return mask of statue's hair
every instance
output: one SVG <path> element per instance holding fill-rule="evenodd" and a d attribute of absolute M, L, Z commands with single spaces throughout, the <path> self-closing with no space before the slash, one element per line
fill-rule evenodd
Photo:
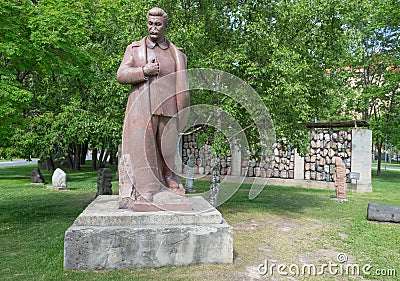
<path fill-rule="evenodd" d="M 166 24 L 167 26 L 168 22 L 168 16 L 166 12 L 162 9 L 157 7 L 153 7 L 155 8 L 150 9 L 147 14 L 147 19 L 150 16 L 157 16 L 162 17 L 163 20 Z"/>

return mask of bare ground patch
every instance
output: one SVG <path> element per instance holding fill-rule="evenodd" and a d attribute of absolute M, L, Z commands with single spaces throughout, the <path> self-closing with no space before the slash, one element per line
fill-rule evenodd
<path fill-rule="evenodd" d="M 327 234 L 335 231 L 335 225 L 329 222 L 322 220 L 311 219 L 302 217 L 292 217 L 280 215 L 263 214 L 263 218 L 249 218 L 238 223 L 231 225 L 234 227 L 235 247 L 235 253 L 234 266 L 229 273 L 229 280 L 366 280 L 359 276 L 336 276 L 325 273 L 323 276 L 310 276 L 310 274 L 300 275 L 280 275 L 275 267 L 273 274 L 269 271 L 264 275 L 259 274 L 258 267 L 268 261 L 269 265 L 275 264 L 276 265 L 283 264 L 289 267 L 292 264 L 298 265 L 300 269 L 303 264 L 313 264 L 318 265 L 329 262 L 338 263 L 338 255 L 345 253 L 345 249 L 338 249 L 333 241 L 329 239 Z M 346 238 L 346 234 L 338 233 L 338 237 L 342 238 Z M 348 262 L 353 262 L 355 258 L 348 256 Z M 289 273 L 287 267 L 285 272 Z"/>

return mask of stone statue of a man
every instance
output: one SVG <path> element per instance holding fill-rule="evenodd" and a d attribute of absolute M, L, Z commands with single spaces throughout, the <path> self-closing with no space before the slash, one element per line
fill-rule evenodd
<path fill-rule="evenodd" d="M 145 205 L 154 203 L 155 195 L 160 192 L 172 191 L 183 196 L 185 191 L 178 177 L 174 172 L 175 166 L 175 156 L 179 131 L 185 126 L 186 118 L 180 112 L 189 106 L 189 97 L 187 76 L 185 71 L 187 63 L 185 54 L 171 42 L 164 37 L 168 26 L 168 15 L 161 8 L 151 8 L 147 15 L 148 36 L 127 46 L 124 56 L 117 73 L 117 79 L 119 83 L 132 85 L 127 105 L 123 130 L 121 154 L 119 166 L 119 180 L 120 208 L 130 208 L 140 211 L 151 211 L 155 209 Z M 166 209 L 175 209 L 167 204 L 163 204 Z"/>

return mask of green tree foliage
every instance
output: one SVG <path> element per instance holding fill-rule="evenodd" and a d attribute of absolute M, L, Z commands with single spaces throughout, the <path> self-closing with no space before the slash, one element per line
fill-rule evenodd
<path fill-rule="evenodd" d="M 45 158 L 57 152 L 61 152 L 70 158 L 74 168 L 79 169 L 80 152 L 86 152 L 83 147 L 99 148 L 104 156 L 106 150 L 116 153 L 125 104 L 125 96 L 118 95 L 124 91 L 115 83 L 115 73 L 119 54 L 125 42 L 117 37 L 129 34 L 128 23 L 133 19 L 128 19 L 129 13 L 121 15 L 120 9 L 123 4 L 129 12 L 128 4 L 114 1 L 41 1 L 39 3 L 8 1 L 9 10 L 7 17 L 2 17 L 10 21 L 3 25 L 8 28 L 3 34 L 7 35 L 3 41 L 5 46 L 1 50 L 4 66 L 0 82 L 8 87 L 8 91 L 1 91 L 10 101 L 19 101 L 13 103 L 14 112 L 5 103 L 1 105 L 13 121 L 16 117 L 15 111 L 25 102 L 24 115 L 25 126 L 13 127 L 14 132 L 10 135 L 2 134 L 5 139 L 0 146 L 4 155 L 16 155 L 21 157 L 38 156 Z M 13 52 L 9 46 L 21 46 L 21 48 Z M 25 91 L 17 92 L 14 87 L 19 87 Z M 17 36 L 19 28 L 25 32 Z M 10 26 L 14 26 L 16 31 L 9 31 Z M 21 13 L 22 17 L 11 16 Z M 25 92 L 26 98 L 19 97 Z"/>
<path fill-rule="evenodd" d="M 27 74 L 25 70 L 32 62 L 29 58 L 35 54 L 29 47 L 29 40 L 27 39 L 29 32 L 27 25 L 30 9 L 29 2 L 24 0 L 24 4 L 20 4 L 14 1 L 7 1 L 1 0 L 0 4 L 2 8 L 0 11 L 0 121 L 0 154 L 6 156 L 3 148 L 12 146 L 10 138 L 14 134 L 15 130 L 24 126 L 24 111 L 33 95 L 28 91 L 19 83 Z"/>
<path fill-rule="evenodd" d="M 377 56 L 367 55 L 366 45 L 375 41 L 370 36 L 379 30 L 381 35 L 398 29 L 397 1 L 347 1 L 336 0 L 258 1 L 237 0 L 219 1 L 190 0 L 136 1 L 121 0 L 45 1 L 0 1 L 2 5 L 0 24 L 0 117 L 5 120 L 0 126 L 0 153 L 27 157 L 31 155 L 46 157 L 58 152 L 65 153 L 77 170 L 86 149 L 93 149 L 102 155 L 99 159 L 102 165 L 107 156 L 114 156 L 120 141 L 123 119 L 129 87 L 117 84 L 115 75 L 127 44 L 146 36 L 146 12 L 153 6 L 161 6 L 169 15 L 168 37 L 177 45 L 184 48 L 191 68 L 202 67 L 217 69 L 234 74 L 255 88 L 268 109 L 273 120 L 278 138 L 286 138 L 294 147 L 305 148 L 306 128 L 300 123 L 316 117 L 320 120 L 331 120 L 343 118 L 346 106 L 362 112 L 371 104 L 363 89 L 361 98 L 342 85 L 342 73 L 335 70 L 349 66 L 356 67 L 369 65 L 365 59 L 378 64 Z M 232 114 L 241 125 L 255 149 L 258 142 L 254 122 L 239 103 L 216 92 L 192 91 L 192 104 L 206 104 L 215 105 Z M 394 102 L 390 112 L 377 111 L 377 115 L 387 120 L 397 108 L 397 98 L 393 98 Z M 395 51 L 378 57 L 388 66 L 397 64 L 393 60 Z M 392 92 L 398 76 L 390 71 L 385 71 L 385 81 L 390 81 Z M 386 41 L 378 39 L 392 50 L 397 49 L 395 40 Z M 379 88 L 380 95 L 386 99 L 389 85 Z"/>
<path fill-rule="evenodd" d="M 334 93 L 336 85 L 336 78 L 327 74 L 326 70 L 336 65 L 347 47 L 346 43 L 345 18 L 352 8 L 342 1 L 306 1 L 183 1 L 171 10 L 181 12 L 174 20 L 169 35 L 186 50 L 190 59 L 189 63 L 191 67 L 204 67 L 220 69 L 236 75 L 254 87 L 263 100 L 272 117 L 278 138 L 285 138 L 296 147 L 305 148 L 306 129 L 301 123 L 316 117 L 322 119 L 334 116 L 337 110 L 333 105 L 340 102 L 340 98 Z M 238 104 L 230 99 L 216 93 L 192 92 L 192 102 L 214 104 L 231 113 L 240 122 L 248 137 L 253 143 L 257 143 L 254 123 Z"/>
<path fill-rule="evenodd" d="M 369 122 L 373 131 L 373 141 L 377 150 L 378 162 L 377 176 L 381 174 L 381 155 L 384 144 L 391 145 L 398 145 L 399 137 L 398 129 L 400 124 L 400 48 L 399 40 L 400 34 L 400 1 L 387 1 L 371 0 L 363 2 L 362 13 L 355 13 L 355 18 L 348 26 L 352 41 L 349 58 L 346 62 L 348 67 L 342 75 L 346 78 L 345 83 L 351 85 L 346 100 L 347 112 L 352 112 L 354 116 Z"/>

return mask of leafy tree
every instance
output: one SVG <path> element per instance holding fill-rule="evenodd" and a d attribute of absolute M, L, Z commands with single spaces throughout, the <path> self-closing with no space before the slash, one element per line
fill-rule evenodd
<path fill-rule="evenodd" d="M 381 154 L 384 143 L 398 144 L 398 131 L 400 120 L 400 96 L 399 92 L 400 84 L 400 51 L 399 39 L 400 33 L 400 1 L 379 1 L 371 0 L 363 2 L 363 10 L 349 26 L 352 36 L 352 41 L 350 52 L 352 56 L 347 62 L 351 67 L 345 71 L 346 81 L 353 86 L 347 97 L 347 106 L 348 110 L 360 115 L 362 120 L 369 121 L 373 132 L 373 141 L 378 151 L 378 164 L 377 175 L 381 175 Z"/>
<path fill-rule="evenodd" d="M 12 157 L 13 153 L 6 149 L 12 145 L 10 138 L 14 133 L 15 130 L 24 126 L 24 110 L 33 95 L 20 84 L 26 76 L 28 67 L 34 64 L 30 58 L 34 56 L 34 52 L 29 48 L 30 44 L 27 38 L 29 34 L 29 29 L 27 25 L 31 8 L 28 1 L 22 1 L 23 4 L 13 1 L 7 1 L 1 0 L 0 4 L 2 8 L 0 12 L 0 104 L 0 118 L 2 121 L 0 124 L 0 157 Z"/>
<path fill-rule="evenodd" d="M 209 67 L 227 71 L 241 78 L 255 88 L 263 100 L 272 117 L 278 138 L 286 138 L 294 147 L 305 148 L 306 129 L 300 122 L 309 121 L 317 115 L 321 120 L 335 115 L 330 112 L 336 111 L 333 100 L 339 104 L 341 99 L 334 94 L 336 79 L 324 71 L 335 65 L 347 47 L 345 38 L 344 21 L 351 8 L 342 1 L 216 1 L 212 2 L 202 1 L 181 1 L 172 9 L 177 16 L 173 18 L 169 32 L 170 37 L 184 48 L 189 55 L 189 67 Z M 235 101 L 216 93 L 205 93 L 201 91 L 192 91 L 192 103 L 214 104 L 229 112 L 236 117 L 246 131 L 249 140 L 257 144 L 254 122 Z"/>
<path fill-rule="evenodd" d="M 300 123 L 316 117 L 320 120 L 344 117 L 338 113 L 346 106 L 365 113 L 371 98 L 366 93 L 371 90 L 385 100 L 388 110 L 379 109 L 379 116 L 385 120 L 395 120 L 397 108 L 396 75 L 383 67 L 386 85 L 376 90 L 373 85 L 363 86 L 362 97 L 353 94 L 340 83 L 339 67 L 350 66 L 356 67 L 369 65 L 365 59 L 377 66 L 380 59 L 387 67 L 399 65 L 394 60 L 398 43 L 394 40 L 398 26 L 398 2 L 391 0 L 381 5 L 378 0 L 362 1 L 319 0 L 277 1 L 249 1 L 245 0 L 211 1 L 164 0 L 160 1 L 97 0 L 69 1 L 3 1 L 0 22 L 0 85 L 1 95 L 0 116 L 6 120 L 0 127 L 1 152 L 28 157 L 32 155 L 47 157 L 58 151 L 66 153 L 74 168 L 78 169 L 86 150 L 93 149 L 96 156 L 99 151 L 101 166 L 109 156 L 114 160 L 121 135 L 123 119 L 129 88 L 118 84 L 114 78 L 126 45 L 146 35 L 146 12 L 153 6 L 161 6 L 169 15 L 168 37 L 177 45 L 183 47 L 189 59 L 189 68 L 203 67 L 224 70 L 237 76 L 255 88 L 268 109 L 273 120 L 278 138 L 286 138 L 295 148 L 305 148 L 306 128 Z M 205 104 L 216 105 L 236 118 L 253 144 L 252 148 L 257 149 L 258 137 L 252 118 L 237 102 L 217 92 L 192 91 L 192 104 Z M 385 45 L 385 53 L 378 58 L 367 53 L 373 49 L 367 46 L 375 41 L 379 47 Z M 382 36 L 379 40 L 371 36 L 377 32 Z M 393 39 L 384 36 L 390 33 Z M 391 107 L 386 101 L 393 101 Z"/>
<path fill-rule="evenodd" d="M 115 73 L 117 65 L 116 52 L 121 52 L 123 43 L 118 36 L 128 33 L 127 22 L 131 20 L 127 16 L 119 17 L 122 3 L 129 10 L 127 1 L 82 1 L 70 3 L 63 1 L 46 1 L 33 4 L 27 1 L 16 4 L 12 1 L 11 8 L 26 12 L 25 22 L 18 21 L 18 17 L 7 17 L 11 25 L 27 31 L 21 38 L 26 41 L 26 49 L 22 49 L 14 57 L 5 52 L 3 56 L 7 62 L 22 61 L 24 64 L 8 64 L 9 73 L 18 71 L 19 75 L 10 82 L 16 83 L 29 94 L 26 99 L 19 97 L 14 89 L 9 90 L 9 95 L 20 102 L 31 100 L 25 111 L 26 125 L 16 129 L 11 135 L 2 134 L 9 143 L 4 145 L 9 153 L 26 157 L 33 155 L 46 158 L 58 151 L 64 152 L 74 168 L 79 169 L 80 163 L 89 146 L 94 149 L 99 148 L 104 156 L 107 150 L 115 154 L 122 125 L 124 106 L 120 91 L 116 90 Z M 20 38 L 16 36 L 9 38 L 10 44 L 18 45 Z M 2 84 L 6 76 L 2 75 Z M 9 14 L 17 14 L 12 10 Z M 13 103 L 14 108 L 19 103 Z"/>

